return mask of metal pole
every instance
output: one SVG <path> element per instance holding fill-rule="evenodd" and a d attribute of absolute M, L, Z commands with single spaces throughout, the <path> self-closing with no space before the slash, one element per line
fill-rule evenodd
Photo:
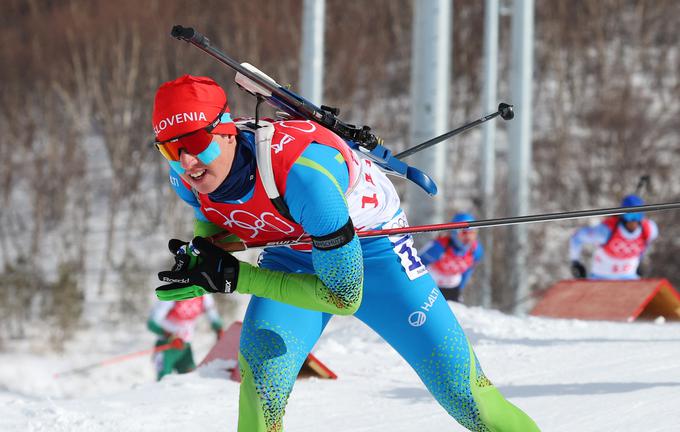
<path fill-rule="evenodd" d="M 531 84 L 533 57 L 534 0 L 514 0 L 512 24 L 512 61 L 511 84 L 512 99 L 516 110 L 516 120 L 510 124 L 509 167 L 508 190 L 510 214 L 528 214 L 530 209 L 529 178 L 531 170 L 531 131 L 532 109 Z M 526 261 L 528 250 L 528 239 L 526 226 L 520 225 L 511 228 L 507 245 L 507 263 L 510 287 L 516 301 L 525 297 L 529 292 Z M 517 304 L 513 312 L 519 313 L 524 311 L 525 304 Z"/>
<path fill-rule="evenodd" d="M 463 132 L 486 122 L 500 115 L 505 120 L 511 120 L 514 116 L 513 106 L 505 103 L 500 103 L 497 111 L 486 115 L 474 121 L 467 123 L 462 126 L 414 146 L 406 150 L 394 155 L 397 159 L 402 159 L 426 149 L 432 146 L 447 140 Z"/>
<path fill-rule="evenodd" d="M 416 0 L 413 4 L 413 12 L 412 75 L 411 79 L 412 101 L 411 142 L 421 142 L 446 132 L 448 128 L 450 73 L 452 4 L 451 0 Z M 434 199 L 423 199 L 422 191 L 411 186 L 408 190 L 409 218 L 412 224 L 422 224 L 445 219 L 445 180 L 444 176 L 447 160 L 447 150 L 441 146 L 432 150 L 414 155 L 413 165 L 430 174 L 433 179 L 440 187 L 440 196 Z"/>
<path fill-rule="evenodd" d="M 410 226 L 398 228 L 389 228 L 380 230 L 356 231 L 357 236 L 361 238 L 367 238 L 405 234 L 415 234 L 427 232 L 435 232 L 459 229 L 468 229 L 505 226 L 573 219 L 600 216 L 610 216 L 631 213 L 659 211 L 665 210 L 680 209 L 680 202 L 668 202 L 656 204 L 636 206 L 607 208 L 518 216 L 466 222 L 456 222 L 440 223 L 417 226 Z M 231 235 L 227 232 L 221 232 L 210 237 L 209 240 L 227 251 L 240 251 L 253 247 L 262 247 L 307 244 L 312 242 L 311 236 L 307 235 L 300 237 L 283 237 L 277 240 L 256 240 L 242 242 L 218 243 Z"/>
<path fill-rule="evenodd" d="M 497 74 L 499 4 L 498 0 L 486 0 L 485 6 L 484 41 L 484 74 L 482 98 L 482 111 L 493 109 L 496 98 Z M 494 194 L 495 172 L 495 122 L 488 122 L 482 126 L 483 143 L 481 161 L 481 180 L 482 202 L 481 211 L 483 219 L 493 219 L 495 199 Z M 493 236 L 491 231 L 482 231 L 480 238 L 488 254 L 480 268 L 481 296 L 481 305 L 489 309 L 492 305 L 492 291 L 491 278 L 493 267 Z"/>
<path fill-rule="evenodd" d="M 323 92 L 324 55 L 325 5 L 325 0 L 304 0 L 303 4 L 302 43 L 301 50 L 299 84 L 300 94 L 308 100 L 317 105 L 322 104 Z"/>

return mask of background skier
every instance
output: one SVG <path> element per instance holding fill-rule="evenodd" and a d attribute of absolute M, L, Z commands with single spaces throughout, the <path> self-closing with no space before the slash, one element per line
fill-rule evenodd
<path fill-rule="evenodd" d="M 427 244 L 422 251 L 422 261 L 426 266 L 446 299 L 457 302 L 462 301 L 462 291 L 469 280 L 478 262 L 482 259 L 484 252 L 482 245 L 478 242 L 476 229 L 460 229 L 439 236 Z M 469 222 L 475 220 L 471 213 L 456 213 L 450 222 Z"/>
<path fill-rule="evenodd" d="M 599 225 L 583 227 L 576 231 L 569 241 L 572 274 L 576 278 L 608 279 L 639 279 L 642 274 L 641 263 L 644 254 L 650 243 L 658 237 L 658 228 L 655 222 L 640 213 L 630 213 L 606 218 Z M 592 244 L 597 246 L 592 257 L 590 275 L 580 259 L 583 244 Z M 623 198 L 620 206 L 625 207 L 644 205 L 644 201 L 637 195 L 632 194 Z"/>
<path fill-rule="evenodd" d="M 157 380 L 175 371 L 181 374 L 189 372 L 196 367 L 193 356 L 191 344 L 198 318 L 204 314 L 209 318 L 212 329 L 219 339 L 222 332 L 223 324 L 211 295 L 205 295 L 190 299 L 175 301 L 157 301 L 153 306 L 147 322 L 147 327 L 158 336 L 156 346 L 166 345 L 176 339 L 180 339 L 182 343 L 180 348 L 164 350 L 155 354 L 153 359 L 157 374 Z"/>

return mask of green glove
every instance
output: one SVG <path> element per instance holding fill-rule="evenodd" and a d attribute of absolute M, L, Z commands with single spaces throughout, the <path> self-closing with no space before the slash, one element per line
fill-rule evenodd
<path fill-rule="evenodd" d="M 205 295 L 208 292 L 203 288 L 197 285 L 191 285 L 171 283 L 157 288 L 156 291 L 157 298 L 162 301 L 177 301 L 189 299 Z"/>
<path fill-rule="evenodd" d="M 168 284 L 161 286 L 156 289 L 157 298 L 162 301 L 176 301 L 199 297 L 207 293 L 204 289 L 197 285 L 191 285 L 186 283 L 176 282 L 172 282 Z M 177 239 L 171 239 L 168 244 L 169 251 L 174 254 L 175 262 L 171 271 L 175 272 L 192 270 L 196 265 L 199 259 L 193 249 L 189 247 L 188 243 Z M 160 281 L 171 282 L 161 278 L 162 271 L 159 276 Z"/>

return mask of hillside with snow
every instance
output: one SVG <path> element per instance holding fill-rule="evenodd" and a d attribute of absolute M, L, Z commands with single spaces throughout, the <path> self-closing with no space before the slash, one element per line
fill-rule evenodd
<path fill-rule="evenodd" d="M 543 431 L 556 432 L 621 431 L 669 432 L 680 430 L 680 323 L 624 323 L 563 320 L 513 316 L 452 303 L 452 308 L 472 341 L 486 374 L 512 402 L 531 414 Z M 236 431 L 238 403 L 238 384 L 229 380 L 219 361 L 186 375 L 171 375 L 156 384 L 148 355 L 78 374 L 54 378 L 55 373 L 128 352 L 148 348 L 153 343 L 151 334 L 141 329 L 80 333 L 67 347 L 63 354 L 31 354 L 31 348 L 0 355 L 0 430 L 8 432 L 31 431 L 143 431 L 147 432 Z M 451 420 L 430 396 L 411 369 L 387 344 L 355 318 L 334 317 L 313 353 L 340 377 L 335 381 L 312 378 L 297 380 L 285 417 L 286 430 L 300 432 L 328 431 L 419 432 L 465 430 Z M 194 347 L 199 361 L 213 342 L 206 328 Z"/>

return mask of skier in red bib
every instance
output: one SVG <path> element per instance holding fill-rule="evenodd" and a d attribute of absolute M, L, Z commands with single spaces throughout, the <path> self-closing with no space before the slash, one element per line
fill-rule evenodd
<path fill-rule="evenodd" d="M 641 261 L 650 243 L 658 237 L 658 229 L 657 224 L 640 213 L 626 213 L 619 216 L 612 216 L 605 219 L 598 225 L 582 227 L 570 238 L 570 253 L 572 274 L 576 278 L 607 279 L 612 280 L 626 280 L 639 279 L 642 275 Z M 586 244 L 592 244 L 598 246 L 593 254 L 590 273 L 588 273 L 580 258 L 582 247 Z M 644 205 L 644 201 L 638 195 L 627 195 L 621 202 L 621 207 L 627 207 Z"/>
<path fill-rule="evenodd" d="M 210 321 L 211 327 L 218 339 L 222 333 L 223 324 L 211 295 L 206 295 L 190 299 L 175 301 L 157 301 L 154 305 L 147 322 L 147 327 L 158 336 L 156 346 L 166 345 L 178 339 L 182 342 L 175 347 L 156 353 L 153 358 L 157 374 L 157 380 L 175 371 L 181 374 L 189 372 L 196 367 L 193 356 L 191 344 L 198 318 L 205 314 Z"/>
<path fill-rule="evenodd" d="M 478 242 L 476 230 L 472 229 L 453 230 L 448 234 L 442 235 L 427 244 L 421 253 L 423 262 L 426 266 L 443 294 L 445 299 L 457 302 L 462 301 L 462 291 L 469 280 L 478 262 L 482 259 L 484 252 L 482 245 Z M 450 222 L 470 222 L 476 219 L 469 213 L 457 213 Z"/>

